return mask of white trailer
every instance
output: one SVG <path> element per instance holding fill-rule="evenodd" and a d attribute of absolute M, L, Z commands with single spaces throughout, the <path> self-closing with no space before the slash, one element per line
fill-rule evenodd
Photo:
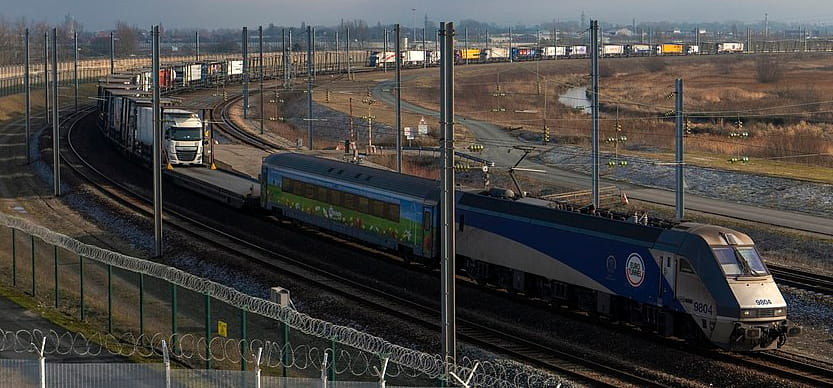
<path fill-rule="evenodd" d="M 404 52 L 403 65 L 421 65 L 425 60 L 425 51 L 417 50 L 410 50 Z"/>
<path fill-rule="evenodd" d="M 556 57 L 563 57 L 567 56 L 567 47 L 565 46 L 556 46 Z"/>
<path fill-rule="evenodd" d="M 572 56 L 585 56 L 589 53 L 588 52 L 587 46 L 581 45 L 575 45 L 570 47 L 569 55 Z"/>
<path fill-rule="evenodd" d="M 739 42 L 727 42 L 723 43 L 717 43 L 717 53 L 739 53 L 744 51 L 744 44 Z"/>
<path fill-rule="evenodd" d="M 239 75 L 243 74 L 243 61 L 241 60 L 229 60 L 227 66 L 227 75 Z"/>
<path fill-rule="evenodd" d="M 602 48 L 602 55 L 605 56 L 619 56 L 624 54 L 624 46 L 622 45 L 615 45 L 605 44 Z"/>
<path fill-rule="evenodd" d="M 486 60 L 497 61 L 504 60 L 508 60 L 509 56 L 509 49 L 504 47 L 494 47 L 496 48 L 485 49 L 486 53 Z"/>
<path fill-rule="evenodd" d="M 695 55 L 700 53 L 700 49 L 698 45 L 688 45 L 686 51 L 687 54 L 690 55 Z"/>

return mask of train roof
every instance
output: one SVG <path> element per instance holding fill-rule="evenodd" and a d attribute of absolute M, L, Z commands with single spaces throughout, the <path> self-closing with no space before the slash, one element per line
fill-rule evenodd
<path fill-rule="evenodd" d="M 285 152 L 271 155 L 264 160 L 264 164 L 271 167 L 287 168 L 343 182 L 351 183 L 416 197 L 436 200 L 441 183 L 438 181 L 381 169 L 296 153 Z"/>
<path fill-rule="evenodd" d="M 557 224 L 562 226 L 594 231 L 645 242 L 652 243 L 656 241 L 665 229 L 660 227 L 639 224 L 632 222 L 607 218 L 602 216 L 578 213 L 574 211 L 562 210 L 550 207 L 554 203 L 538 199 L 530 198 L 515 200 L 492 197 L 475 191 L 465 191 L 458 202 L 458 206 L 463 206 L 497 212 L 508 215 Z"/>

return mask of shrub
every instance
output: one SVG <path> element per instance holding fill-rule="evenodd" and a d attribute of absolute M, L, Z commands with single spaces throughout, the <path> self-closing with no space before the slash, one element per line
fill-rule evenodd
<path fill-rule="evenodd" d="M 779 81 L 783 78 L 784 71 L 782 65 L 775 57 L 769 56 L 762 56 L 756 59 L 755 65 L 757 80 L 762 83 L 771 83 Z"/>

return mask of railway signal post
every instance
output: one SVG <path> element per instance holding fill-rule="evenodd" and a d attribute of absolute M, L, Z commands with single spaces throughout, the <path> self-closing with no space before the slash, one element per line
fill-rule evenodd
<path fill-rule="evenodd" d="M 52 113 L 52 121 L 53 131 L 52 135 L 53 145 L 53 155 L 54 195 L 57 197 L 61 195 L 60 182 L 60 137 L 59 112 L 58 108 L 59 104 L 58 87 L 57 64 L 57 28 L 53 28 L 52 33 L 52 102 L 53 106 Z"/>
<path fill-rule="evenodd" d="M 29 29 L 25 28 L 24 47 L 24 78 L 25 100 L 25 151 L 27 164 L 31 163 L 31 158 L 29 149 L 31 126 L 31 95 L 30 70 Z"/>

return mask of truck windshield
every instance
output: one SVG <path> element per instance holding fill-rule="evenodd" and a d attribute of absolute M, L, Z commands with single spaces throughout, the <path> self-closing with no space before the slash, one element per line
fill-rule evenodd
<path fill-rule="evenodd" d="M 768 272 L 760 257 L 754 247 L 741 247 L 737 248 L 727 247 L 713 248 L 713 251 L 716 258 L 726 276 L 766 276 Z"/>
<path fill-rule="evenodd" d="M 171 126 L 169 131 L 171 139 L 177 141 L 196 141 L 200 140 L 201 128 L 197 127 L 175 127 Z"/>

